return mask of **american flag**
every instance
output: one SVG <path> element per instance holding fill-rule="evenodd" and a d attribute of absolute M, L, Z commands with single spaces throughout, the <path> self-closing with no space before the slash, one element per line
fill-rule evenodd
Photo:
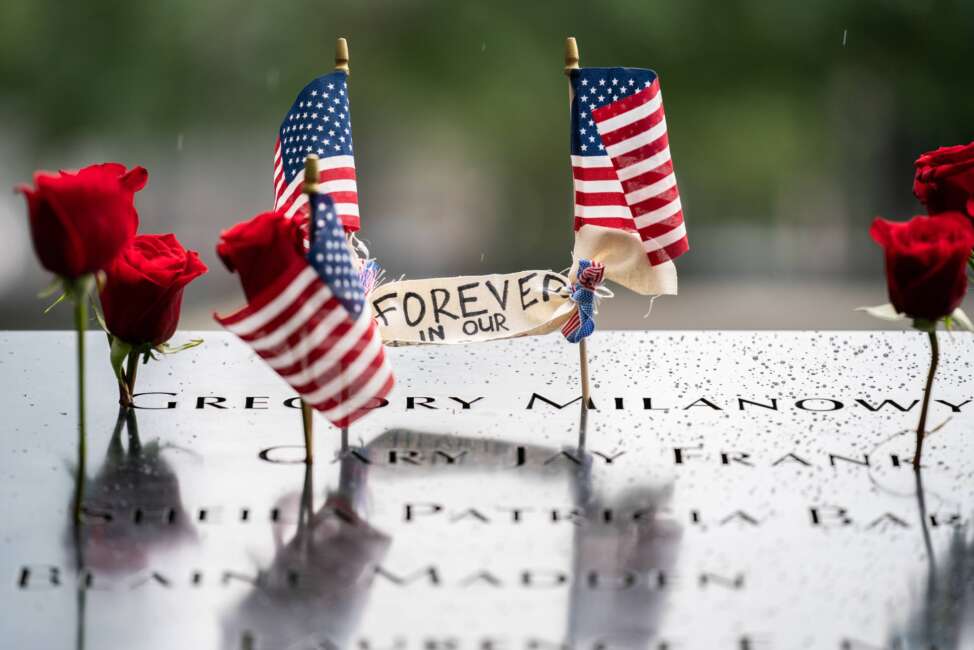
<path fill-rule="evenodd" d="M 275 209 L 283 209 L 288 216 L 292 216 L 308 202 L 302 188 L 305 158 L 309 154 L 318 154 L 320 191 L 333 197 L 339 217 L 347 233 L 359 230 L 360 222 L 346 73 L 340 70 L 313 80 L 301 91 L 283 120 L 275 146 L 274 161 Z"/>
<path fill-rule="evenodd" d="M 678 189 L 674 175 L 658 78 L 652 70 L 628 68 L 583 68 L 571 71 L 571 82 L 574 93 L 572 104 L 571 153 L 575 194 L 575 231 L 586 225 L 627 230 L 638 232 L 651 265 L 657 265 L 676 258 L 689 248 Z"/>
<path fill-rule="evenodd" d="M 327 194 L 312 196 L 314 209 L 311 246 L 305 258 L 296 253 L 294 262 L 277 282 L 278 290 L 269 291 L 236 313 L 224 318 L 217 316 L 218 322 L 245 341 L 300 394 L 303 400 L 321 412 L 336 426 L 345 427 L 364 415 L 392 390 L 394 378 L 385 357 L 382 341 L 369 310 L 365 308 L 365 298 L 343 230 L 337 216 L 334 203 Z"/>

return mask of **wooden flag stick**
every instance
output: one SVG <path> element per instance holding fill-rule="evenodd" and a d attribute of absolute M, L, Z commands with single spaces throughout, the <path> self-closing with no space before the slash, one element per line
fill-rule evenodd
<path fill-rule="evenodd" d="M 586 418 L 590 397 L 589 369 L 586 338 L 582 338 L 578 345 L 579 351 L 580 373 L 582 396 L 581 404 L 582 416 L 581 427 L 583 437 L 586 424 Z M 577 43 L 575 37 L 567 37 L 565 42 L 564 63 L 564 74 L 570 77 L 571 71 L 579 69 L 580 58 Z M 574 95 L 573 87 L 569 78 L 569 105 L 570 111 Z"/>
<path fill-rule="evenodd" d="M 347 74 L 350 74 L 349 61 L 349 53 L 347 41 L 344 37 L 339 37 L 336 42 L 335 55 L 335 71 L 343 71 Z"/>
<path fill-rule="evenodd" d="M 302 419 L 306 452 L 306 464 L 313 464 L 313 408 L 301 398 L 301 405 Z M 318 172 L 318 157 L 313 154 L 309 154 L 305 161 L 304 179 L 302 191 L 308 195 L 310 205 L 317 190 Z M 313 241 L 314 233 L 314 219 L 309 217 L 309 239 Z"/>
<path fill-rule="evenodd" d="M 311 406 L 302 399 L 301 402 L 301 409 L 304 435 L 304 439 L 306 450 L 306 458 L 305 462 L 309 465 L 313 463 L 313 410 Z"/>
<path fill-rule="evenodd" d="M 347 40 L 343 37 L 338 37 L 336 41 L 335 54 L 335 70 L 344 72 L 350 76 L 349 53 Z M 340 454 L 346 454 L 348 446 L 348 427 L 341 427 L 341 450 Z M 352 243 L 351 236 L 346 236 L 354 255 L 356 249 Z"/>

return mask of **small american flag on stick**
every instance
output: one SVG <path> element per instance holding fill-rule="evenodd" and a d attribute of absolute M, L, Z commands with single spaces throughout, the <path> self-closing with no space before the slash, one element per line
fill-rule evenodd
<path fill-rule="evenodd" d="M 347 233 L 359 230 L 360 221 L 346 72 L 336 71 L 313 80 L 302 89 L 282 122 L 275 146 L 274 163 L 275 209 L 284 211 L 286 215 L 292 216 L 307 205 L 307 195 L 302 191 L 305 158 L 312 154 L 319 156 L 319 192 L 328 194 L 333 198 L 338 216 Z"/>
<path fill-rule="evenodd" d="M 241 310 L 227 317 L 217 317 L 218 322 L 245 341 L 283 378 L 295 389 L 305 402 L 324 414 L 335 426 L 346 427 L 364 415 L 391 391 L 394 381 L 379 334 L 369 311 L 365 306 L 364 292 L 332 200 L 325 194 L 311 194 L 308 198 L 313 209 L 310 248 L 305 257 L 294 252 L 294 259 L 270 291 L 266 291 Z"/>
<path fill-rule="evenodd" d="M 673 169 L 659 83 L 656 73 L 650 70 L 630 68 L 583 68 L 569 70 L 574 95 L 572 110 L 571 156 L 575 191 L 575 230 L 590 225 L 638 232 L 650 264 L 655 266 L 674 259 L 689 249 L 680 198 Z"/>

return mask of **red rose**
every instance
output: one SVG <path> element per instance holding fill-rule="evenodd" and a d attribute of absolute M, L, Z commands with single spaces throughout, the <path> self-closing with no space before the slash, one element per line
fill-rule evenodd
<path fill-rule="evenodd" d="M 116 162 L 88 166 L 76 172 L 36 173 L 34 179 L 35 189 L 23 184 L 17 188 L 27 199 L 32 237 L 36 253 L 45 268 L 62 277 L 74 278 L 103 269 L 135 235 L 138 224 L 138 216 L 133 204 L 134 194 L 146 185 L 148 174 L 144 168 L 138 167 L 128 170 Z"/>
<path fill-rule="evenodd" d="M 914 194 L 931 214 L 949 211 L 959 211 L 974 219 L 974 142 L 968 144 L 940 148 L 932 152 L 925 153 L 915 161 L 916 173 L 914 183 Z"/>
<path fill-rule="evenodd" d="M 294 264 L 304 256 L 304 238 L 307 234 L 302 231 L 303 219 L 286 217 L 282 211 L 262 213 L 223 232 L 217 247 L 217 253 L 228 269 L 239 274 L 242 286 L 248 302 L 252 301 L 279 278 Z"/>
<path fill-rule="evenodd" d="M 896 223 L 877 218 L 870 229 L 870 236 L 885 249 L 886 273 L 890 300 L 897 311 L 910 317 L 934 321 L 949 315 L 960 305 L 967 288 L 967 261 L 974 246 L 974 230 L 961 213 L 944 213 L 933 216 L 918 216 L 905 223 Z"/>
<path fill-rule="evenodd" d="M 138 235 L 106 269 L 106 280 L 100 292 L 101 302 L 108 331 L 126 343 L 136 345 L 146 343 L 157 345 L 170 339 L 177 327 L 184 287 L 195 278 L 205 273 L 207 269 L 196 252 L 184 250 L 173 234 L 160 235 Z"/>

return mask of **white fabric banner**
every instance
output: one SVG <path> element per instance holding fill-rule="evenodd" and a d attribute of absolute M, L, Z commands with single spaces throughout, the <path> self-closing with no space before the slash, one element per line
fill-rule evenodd
<path fill-rule="evenodd" d="M 573 252 L 573 266 L 569 277 L 574 277 L 579 259 L 593 259 L 605 264 L 605 278 L 643 295 L 677 295 L 677 274 L 675 264 L 671 261 L 655 266 L 649 264 L 644 246 L 638 234 L 634 232 L 588 225 L 583 225 L 575 234 L 575 244 Z"/>
<path fill-rule="evenodd" d="M 416 344 L 449 344 L 484 341 L 548 333 L 560 328 L 572 312 L 574 305 L 567 297 L 568 277 L 549 270 L 530 270 L 517 273 L 406 280 L 380 285 L 367 298 L 385 343 Z"/>

